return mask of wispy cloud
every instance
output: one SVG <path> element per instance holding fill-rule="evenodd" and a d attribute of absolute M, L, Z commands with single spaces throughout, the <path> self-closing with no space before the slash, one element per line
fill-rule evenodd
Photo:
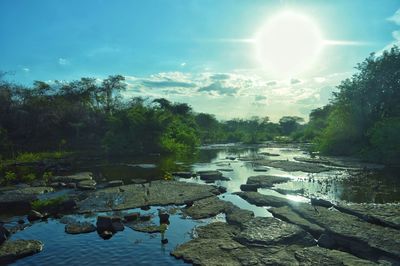
<path fill-rule="evenodd" d="M 371 46 L 375 44 L 372 42 L 364 41 L 360 41 L 342 40 L 323 40 L 323 45 L 332 46 Z"/>
<path fill-rule="evenodd" d="M 68 65 L 70 63 L 69 60 L 68 60 L 64 58 L 59 58 L 58 60 L 58 64 L 64 66 L 64 65 Z"/>
<path fill-rule="evenodd" d="M 400 9 L 398 9 L 391 17 L 387 18 L 387 20 L 393 22 L 398 25 L 400 25 Z"/>

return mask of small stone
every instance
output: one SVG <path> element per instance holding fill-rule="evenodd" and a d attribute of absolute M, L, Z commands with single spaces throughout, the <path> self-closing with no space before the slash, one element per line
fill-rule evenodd
<path fill-rule="evenodd" d="M 71 234 L 75 234 L 88 233 L 96 231 L 96 227 L 92 224 L 88 222 L 73 222 L 75 223 L 70 223 L 65 226 L 65 232 Z"/>
<path fill-rule="evenodd" d="M 140 215 L 140 213 L 138 212 L 133 212 L 135 213 L 131 213 L 124 216 L 124 219 L 128 222 L 135 221 L 139 219 Z"/>
<path fill-rule="evenodd" d="M 151 215 L 142 215 L 139 217 L 141 221 L 150 221 L 151 219 Z"/>

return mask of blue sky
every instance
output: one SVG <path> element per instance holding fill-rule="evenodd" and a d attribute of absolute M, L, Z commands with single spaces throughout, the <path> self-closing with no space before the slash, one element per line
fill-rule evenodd
<path fill-rule="evenodd" d="M 1 0 L 0 5 L 1 14 L 0 21 L 0 70 L 13 72 L 8 78 L 21 83 L 30 84 L 35 80 L 71 80 L 86 76 L 103 78 L 111 74 L 126 75 L 129 88 L 124 96 L 166 97 L 170 100 L 188 102 L 197 111 L 213 113 L 219 118 L 248 117 L 253 115 L 268 116 L 275 120 L 284 114 L 306 116 L 310 110 L 327 103 L 330 94 L 339 82 L 353 73 L 355 65 L 373 52 L 379 52 L 400 40 L 400 4 L 399 0 L 363 1 L 297 1 L 181 0 L 113 1 L 89 0 L 85 1 L 69 0 Z M 254 43 L 245 40 L 252 39 L 269 18 L 286 10 L 301 14 L 312 19 L 320 30 L 324 40 L 336 41 L 323 47 L 314 64 L 306 72 L 282 79 L 276 77 L 261 67 L 254 54 Z"/>

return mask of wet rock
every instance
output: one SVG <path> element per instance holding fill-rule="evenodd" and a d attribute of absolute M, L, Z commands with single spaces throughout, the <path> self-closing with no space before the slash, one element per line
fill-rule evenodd
<path fill-rule="evenodd" d="M 322 234 L 318 239 L 318 244 L 321 248 L 322 247 L 330 249 L 333 249 L 338 246 L 337 245 L 334 239 L 327 234 Z"/>
<path fill-rule="evenodd" d="M 276 245 L 289 245 L 296 244 L 306 246 L 310 246 L 315 245 L 315 241 L 311 235 L 296 225 L 287 223 L 272 217 L 256 217 L 243 224 L 244 229 L 233 239 L 246 246 L 254 246 L 258 247 Z"/>
<path fill-rule="evenodd" d="M 95 190 L 96 188 L 96 183 L 97 185 L 96 181 L 92 180 L 83 180 L 78 183 L 77 184 L 77 188 L 84 190 Z"/>
<path fill-rule="evenodd" d="M 267 166 L 281 169 L 288 172 L 293 172 L 300 171 L 310 173 L 318 173 L 331 170 L 330 169 L 330 168 L 317 164 L 296 162 L 284 160 L 258 160 L 257 163 L 258 164 Z"/>
<path fill-rule="evenodd" d="M 196 175 L 192 172 L 173 172 L 175 173 L 171 173 L 173 174 L 171 175 L 182 178 L 187 178 L 187 179 L 192 177 Z"/>
<path fill-rule="evenodd" d="M 69 234 L 75 234 L 88 233 L 96 231 L 96 227 L 92 224 L 88 222 L 72 222 L 74 223 L 70 223 L 65 226 L 65 232 Z"/>
<path fill-rule="evenodd" d="M 267 156 L 274 157 L 280 156 L 281 155 L 277 154 L 266 152 L 263 152 L 259 153 L 259 154 Z"/>
<path fill-rule="evenodd" d="M 258 188 L 258 185 L 254 185 L 242 184 L 240 187 L 241 190 L 244 191 L 250 191 L 257 192 Z"/>
<path fill-rule="evenodd" d="M 107 230 L 101 231 L 102 230 L 97 230 L 98 235 L 105 240 L 106 240 L 110 239 L 113 235 L 114 233 L 111 231 Z"/>
<path fill-rule="evenodd" d="M 243 224 L 252 219 L 253 217 L 254 219 L 254 214 L 252 211 L 241 209 L 235 206 L 233 208 L 229 208 L 226 212 L 226 220 L 228 224 L 237 226 L 242 227 L 243 227 Z"/>
<path fill-rule="evenodd" d="M 226 212 L 233 208 L 234 206 L 233 204 L 227 201 L 220 200 L 218 197 L 211 197 L 196 201 L 194 202 L 193 206 L 183 209 L 183 213 L 193 218 L 194 219 L 201 219 L 211 217 L 216 215 L 220 213 Z"/>
<path fill-rule="evenodd" d="M 0 245 L 6 241 L 9 237 L 11 233 L 10 232 L 10 231 L 1 224 L 0 225 Z"/>
<path fill-rule="evenodd" d="M 320 206 L 328 208 L 330 208 L 334 206 L 330 201 L 318 198 L 311 198 L 310 201 L 311 201 L 311 205 L 316 206 Z"/>
<path fill-rule="evenodd" d="M 12 262 L 18 259 L 35 254 L 39 252 L 43 249 L 43 243 L 39 241 L 35 240 L 16 240 L 14 241 L 7 241 L 0 246 L 0 264 L 7 264 Z"/>
<path fill-rule="evenodd" d="M 42 219 L 43 217 L 43 216 L 40 212 L 33 210 L 32 210 L 28 213 L 27 218 L 29 222 L 31 222 Z"/>
<path fill-rule="evenodd" d="M 131 179 L 131 182 L 134 184 L 143 184 L 149 182 L 145 179 L 139 179 L 133 178 L 135 179 Z"/>
<path fill-rule="evenodd" d="M 80 213 L 89 212 L 119 210 L 135 208 L 139 208 L 143 206 L 149 206 L 182 205 L 189 201 L 193 201 L 220 194 L 217 188 L 213 186 L 191 183 L 175 181 L 153 181 L 150 186 L 148 185 L 134 184 L 111 188 L 100 189 L 92 193 L 89 193 L 88 197 L 78 203 Z M 120 187 L 124 190 L 121 192 Z"/>
<path fill-rule="evenodd" d="M 123 186 L 124 184 L 125 183 L 121 180 L 112 180 L 114 181 L 109 181 L 106 185 L 106 187 L 112 187 Z"/>
<path fill-rule="evenodd" d="M 140 216 L 140 213 L 138 212 L 133 212 L 135 213 L 131 213 L 124 216 L 124 219 L 128 222 L 130 222 L 138 220 Z"/>
<path fill-rule="evenodd" d="M 139 232 L 148 233 L 158 233 L 162 231 L 162 228 L 159 226 L 155 224 L 151 223 L 129 223 L 128 225 L 127 223 L 127 227 L 131 228 L 131 229 Z"/>
<path fill-rule="evenodd" d="M 309 247 L 299 250 L 295 252 L 295 257 L 298 261 L 300 265 L 352 265 L 356 266 L 373 265 L 377 265 L 376 263 L 356 257 L 347 253 L 336 250 L 331 250 L 319 247 L 313 246 L 315 247 Z"/>
<path fill-rule="evenodd" d="M 123 225 L 120 217 L 112 216 L 98 216 L 96 226 L 98 231 L 102 232 L 103 231 L 109 231 L 113 232 L 122 231 L 124 227 Z"/>
<path fill-rule="evenodd" d="M 78 183 L 82 181 L 88 180 L 92 180 L 93 178 L 93 174 L 90 172 L 83 172 L 72 175 L 64 176 L 56 176 L 52 177 L 52 181 L 55 182 L 74 183 Z"/>
<path fill-rule="evenodd" d="M 233 194 L 235 194 L 246 200 L 246 201 L 257 206 L 263 206 L 282 207 L 290 204 L 290 200 L 284 198 L 270 195 L 265 195 L 255 192 L 237 192 Z"/>
<path fill-rule="evenodd" d="M 327 159 L 319 158 L 300 157 L 294 157 L 294 160 L 301 162 L 308 163 L 319 164 L 332 165 L 332 162 Z"/>
<path fill-rule="evenodd" d="M 224 172 L 231 172 L 234 170 L 231 168 L 220 168 L 218 169 L 217 170 L 217 171 Z"/>
<path fill-rule="evenodd" d="M 234 160 L 237 158 L 234 156 L 226 156 L 226 158 L 224 159 L 230 160 Z"/>
<path fill-rule="evenodd" d="M 258 175 L 256 176 L 250 176 L 247 180 L 246 184 L 250 186 L 253 186 L 259 188 L 269 188 L 273 186 L 275 184 L 288 182 L 292 179 L 288 177 L 277 176 L 267 175 Z"/>
<path fill-rule="evenodd" d="M 257 167 L 253 169 L 253 171 L 258 172 L 265 172 L 269 171 L 269 169 L 264 167 Z"/>
<path fill-rule="evenodd" d="M 293 210 L 305 219 L 322 227 L 325 229 L 325 234 L 335 242 L 336 246 L 353 254 L 359 257 L 373 260 L 377 260 L 381 257 L 389 257 L 395 260 L 400 260 L 400 231 L 398 230 L 369 223 L 362 220 L 355 216 L 340 212 L 334 209 L 329 209 L 322 207 L 314 207 L 307 204 L 300 204 L 296 205 L 292 205 Z"/>
<path fill-rule="evenodd" d="M 218 171 L 211 170 L 209 171 L 200 171 L 196 173 L 199 175 L 201 180 L 203 180 L 207 182 L 213 182 L 219 180 L 230 180 L 229 178 L 225 177 L 224 177 L 222 173 Z"/>
<path fill-rule="evenodd" d="M 321 234 L 325 231 L 324 228 L 321 227 L 316 224 L 310 222 L 303 218 L 298 214 L 292 210 L 293 209 L 288 206 L 282 206 L 284 207 L 275 208 L 271 208 L 267 210 L 272 213 L 274 217 L 275 217 L 287 222 L 298 225 L 311 234 L 317 239 L 319 238 Z"/>
<path fill-rule="evenodd" d="M 220 194 L 226 193 L 227 192 L 227 188 L 222 186 L 218 186 L 217 188 Z"/>
<path fill-rule="evenodd" d="M 139 218 L 140 221 L 150 221 L 152 217 L 151 215 L 141 215 Z"/>
<path fill-rule="evenodd" d="M 167 212 L 161 211 L 160 210 L 158 214 L 159 218 L 159 223 L 162 224 L 170 224 L 169 218 L 170 216 Z"/>
<path fill-rule="evenodd" d="M 293 195 L 300 194 L 300 195 L 304 194 L 304 190 L 303 188 L 297 189 L 290 189 L 276 188 L 272 188 L 272 189 L 281 194 L 286 195 Z"/>
<path fill-rule="evenodd" d="M 354 203 L 350 204 L 340 203 L 335 205 L 335 208 L 342 212 L 350 214 L 358 217 L 370 223 L 376 224 L 397 229 L 400 229 L 400 204 L 398 203 L 377 204 L 371 203 L 364 203 L 358 204 Z"/>

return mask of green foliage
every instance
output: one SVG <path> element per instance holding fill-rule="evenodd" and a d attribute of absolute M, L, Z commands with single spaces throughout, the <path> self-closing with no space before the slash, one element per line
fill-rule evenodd
<path fill-rule="evenodd" d="M 16 181 L 17 177 L 17 175 L 13 172 L 9 171 L 8 170 L 5 174 L 3 181 L 3 183 L 7 185 L 12 183 Z"/>
<path fill-rule="evenodd" d="M 54 151 L 56 152 L 38 152 L 40 153 L 25 152 L 19 153 L 15 159 L 18 162 L 35 162 L 40 161 L 46 159 L 60 159 L 65 157 L 71 153 L 59 151 Z"/>
<path fill-rule="evenodd" d="M 25 175 L 21 178 L 21 181 L 28 183 L 30 183 L 34 181 L 35 179 L 36 181 L 36 175 L 34 173 L 30 173 Z"/>
<path fill-rule="evenodd" d="M 48 172 L 44 172 L 42 176 L 42 179 L 47 183 L 49 183 L 50 179 L 53 177 L 53 173 L 50 171 L 46 171 Z"/>
<path fill-rule="evenodd" d="M 64 196 L 59 196 L 61 197 L 51 198 L 53 199 L 36 200 L 31 203 L 32 210 L 41 211 L 53 208 L 54 207 L 56 207 L 61 203 L 66 200 L 66 197 Z"/>

